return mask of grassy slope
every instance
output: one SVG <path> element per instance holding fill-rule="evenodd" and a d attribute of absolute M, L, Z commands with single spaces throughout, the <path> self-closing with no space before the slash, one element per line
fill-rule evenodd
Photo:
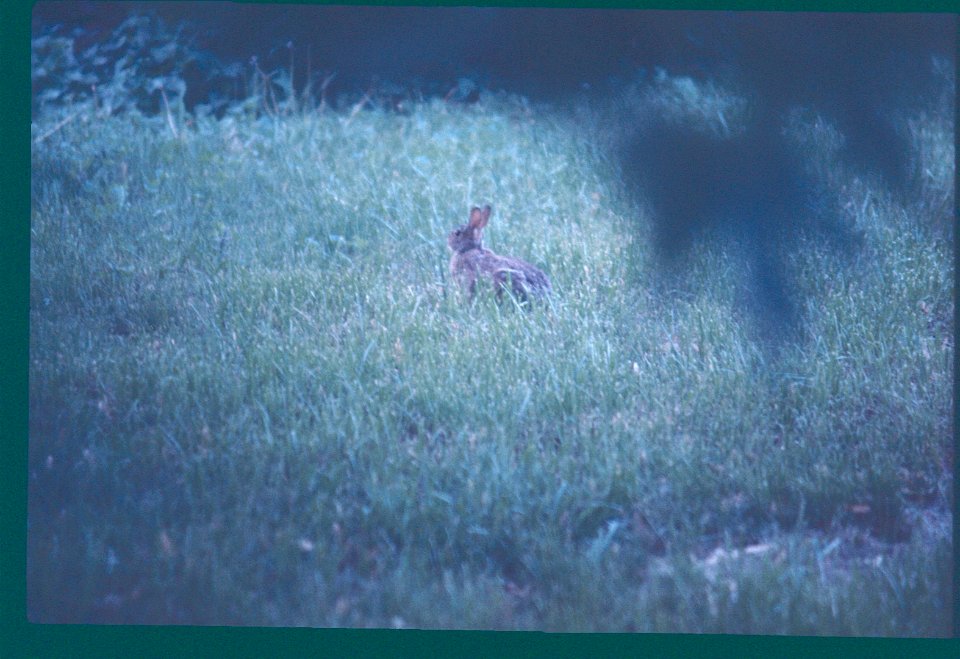
<path fill-rule="evenodd" d="M 806 292 L 804 339 L 774 362 L 750 340 L 749 320 L 738 311 L 736 267 L 717 245 L 703 244 L 683 279 L 684 296 L 655 292 L 645 224 L 615 190 L 610 168 L 583 135 L 550 117 L 492 99 L 472 109 L 420 104 L 410 116 L 312 114 L 279 120 L 202 122 L 173 136 L 166 125 L 131 118 L 76 119 L 34 147 L 31 292 L 29 612 L 33 620 L 864 634 L 945 634 L 949 624 L 952 303 L 950 243 L 924 227 L 930 223 L 851 185 L 845 198 L 866 241 L 852 265 L 811 242 L 793 251 L 790 266 Z M 522 256 L 548 270 L 557 291 L 548 307 L 521 314 L 483 299 L 473 307 L 461 305 L 447 277 L 445 233 L 483 200 L 495 205 L 486 241 L 497 251 Z"/>

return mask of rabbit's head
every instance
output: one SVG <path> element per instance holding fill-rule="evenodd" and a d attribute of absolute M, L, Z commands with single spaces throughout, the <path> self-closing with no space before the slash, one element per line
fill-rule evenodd
<path fill-rule="evenodd" d="M 481 209 L 475 206 L 471 210 L 468 223 L 452 231 L 448 236 L 448 245 L 453 252 L 459 254 L 475 249 L 482 249 L 482 230 L 488 224 L 491 208 L 488 204 Z"/>

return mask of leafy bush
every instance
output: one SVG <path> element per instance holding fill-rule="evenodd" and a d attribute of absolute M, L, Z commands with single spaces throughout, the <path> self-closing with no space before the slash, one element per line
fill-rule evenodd
<path fill-rule="evenodd" d="M 183 24 L 173 27 L 151 15 L 133 14 L 127 18 L 106 37 L 77 52 L 80 32 L 64 35 L 60 26 L 55 26 L 31 41 L 31 55 L 34 116 L 47 109 L 90 103 L 103 114 L 134 110 L 147 114 L 156 114 L 182 110 L 189 77 L 199 75 L 222 76 L 226 73 L 213 58 L 192 47 L 188 28 Z"/>

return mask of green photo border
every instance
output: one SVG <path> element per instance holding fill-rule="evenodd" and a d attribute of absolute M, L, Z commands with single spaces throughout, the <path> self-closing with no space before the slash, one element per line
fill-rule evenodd
<path fill-rule="evenodd" d="M 453 655 L 490 656 L 707 656 L 772 657 L 800 655 L 856 657 L 899 656 L 960 656 L 960 643 L 955 639 L 880 639 L 644 634 L 552 634 L 532 632 L 430 631 L 71 625 L 36 625 L 26 621 L 26 580 L 30 199 L 30 144 L 29 49 L 32 2 L 0 2 L 0 60 L 3 64 L 2 156 L 0 166 L 3 175 L 2 256 L 0 260 L 0 310 L 0 367 L 3 373 L 0 419 L 2 480 L 0 554 L 0 599 L 3 625 L 0 629 L 0 657 L 88 656 L 165 657 L 181 655 L 260 656 L 319 654 L 358 657 Z M 478 0 L 395 0 L 364 2 L 341 0 L 334 4 L 461 5 L 675 9 L 956 12 L 960 5 L 949 0 L 685 0 L 611 0 L 508 0 L 497 2 Z M 957 630 L 957 578 L 954 574 L 954 622 Z M 954 548 L 958 538 L 955 522 Z"/>

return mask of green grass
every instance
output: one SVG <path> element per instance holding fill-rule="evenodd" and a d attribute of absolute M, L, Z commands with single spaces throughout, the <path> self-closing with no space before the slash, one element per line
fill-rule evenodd
<path fill-rule="evenodd" d="M 803 336 L 773 356 L 757 344 L 741 304 L 736 260 L 720 243 L 700 242 L 676 293 L 658 286 L 647 221 L 618 192 L 613 167 L 588 133 L 545 111 L 489 97 L 473 108 L 422 102 L 409 115 L 312 113 L 278 119 L 197 119 L 173 133 L 164 120 L 82 114 L 34 145 L 32 162 L 28 609 L 32 621 L 883 635 L 946 635 L 950 628 L 953 306 L 951 244 L 921 205 L 909 212 L 851 178 L 842 199 L 865 244 L 851 263 L 807 236 L 789 254 L 789 269 L 803 289 Z M 465 305 L 448 276 L 445 234 L 483 201 L 494 205 L 486 244 L 544 267 L 555 284 L 552 299 L 525 314 L 487 296 Z M 933 121 L 923 126 L 927 154 L 942 154 L 954 137 Z M 35 125 L 34 137 L 46 135 L 56 121 Z"/>

